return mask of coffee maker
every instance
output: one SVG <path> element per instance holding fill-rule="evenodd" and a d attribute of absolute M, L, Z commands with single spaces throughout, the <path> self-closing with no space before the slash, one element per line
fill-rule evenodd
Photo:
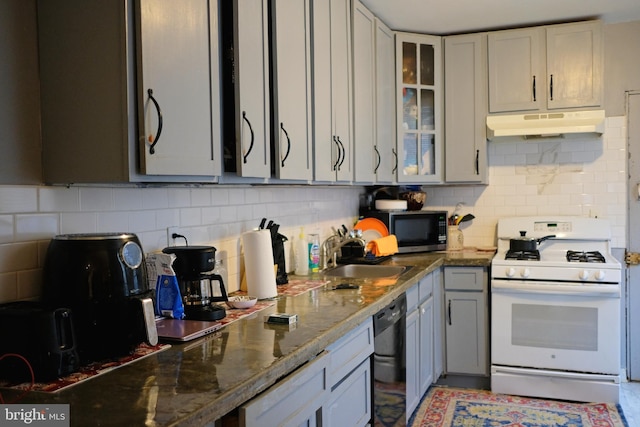
<path fill-rule="evenodd" d="M 177 255 L 172 266 L 176 274 L 184 307 L 185 319 L 192 320 L 217 321 L 223 318 L 227 315 L 223 306 L 214 303 L 228 300 L 223 279 L 220 275 L 210 272 L 214 269 L 216 248 L 212 246 L 171 246 L 163 249 L 164 253 Z"/>

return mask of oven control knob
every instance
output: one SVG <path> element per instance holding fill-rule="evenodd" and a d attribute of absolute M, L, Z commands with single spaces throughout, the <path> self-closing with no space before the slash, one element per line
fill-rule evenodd
<path fill-rule="evenodd" d="M 511 267 L 509 267 L 508 269 L 507 267 L 506 273 L 505 271 L 506 276 L 510 278 L 515 276 L 516 271 L 515 268 Z"/>
<path fill-rule="evenodd" d="M 589 276 L 589 271 L 587 270 L 582 270 L 579 274 L 580 281 L 581 280 L 587 280 Z"/>
<path fill-rule="evenodd" d="M 524 278 L 528 278 L 530 276 L 530 272 L 531 273 L 529 268 L 524 268 L 521 272 L 521 277 Z"/>
<path fill-rule="evenodd" d="M 601 281 L 603 281 L 605 278 L 605 272 L 602 270 L 598 270 L 595 275 L 596 280 Z"/>

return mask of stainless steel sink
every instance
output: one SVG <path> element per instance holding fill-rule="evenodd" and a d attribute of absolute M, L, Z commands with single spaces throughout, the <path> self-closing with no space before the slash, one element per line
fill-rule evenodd
<path fill-rule="evenodd" d="M 404 266 L 374 265 L 362 264 L 347 264 L 323 271 L 322 275 L 329 277 L 340 277 L 362 279 L 370 278 L 371 279 L 396 277 L 403 273 L 408 268 Z"/>

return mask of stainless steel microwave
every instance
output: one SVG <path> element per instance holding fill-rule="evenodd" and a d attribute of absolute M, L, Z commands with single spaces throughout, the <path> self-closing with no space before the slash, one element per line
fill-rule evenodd
<path fill-rule="evenodd" d="M 385 224 L 388 229 L 390 234 L 394 234 L 397 237 L 399 253 L 427 252 L 441 250 L 446 250 L 447 244 L 447 219 L 448 213 L 445 211 L 430 211 L 426 210 L 412 211 L 383 211 L 371 210 L 361 212 L 363 217 L 372 217 L 380 220 Z"/>

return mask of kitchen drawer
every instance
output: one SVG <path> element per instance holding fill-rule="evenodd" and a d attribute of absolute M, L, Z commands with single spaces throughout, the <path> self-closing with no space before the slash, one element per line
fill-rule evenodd
<path fill-rule="evenodd" d="M 327 347 L 329 358 L 328 376 L 330 388 L 340 381 L 361 363 L 365 359 L 369 358 L 374 350 L 374 335 L 372 318 L 370 318 L 342 337 Z"/>
<path fill-rule="evenodd" d="M 278 383 L 244 405 L 240 407 L 239 413 L 240 417 L 240 426 L 248 427 L 259 426 L 299 426 L 315 419 L 318 412 L 326 401 L 329 395 L 327 376 L 327 370 L 329 359 L 327 352 L 323 352 L 320 356 L 298 369 Z"/>
<path fill-rule="evenodd" d="M 478 291 L 483 291 L 487 282 L 485 275 L 485 269 L 482 267 L 445 267 L 444 272 L 444 282 L 445 290 Z"/>
<path fill-rule="evenodd" d="M 324 408 L 323 420 L 323 424 L 332 427 L 352 426 L 355 427 L 365 426 L 371 418 L 371 364 L 369 358 L 362 363 L 331 391 L 330 398 Z"/>

